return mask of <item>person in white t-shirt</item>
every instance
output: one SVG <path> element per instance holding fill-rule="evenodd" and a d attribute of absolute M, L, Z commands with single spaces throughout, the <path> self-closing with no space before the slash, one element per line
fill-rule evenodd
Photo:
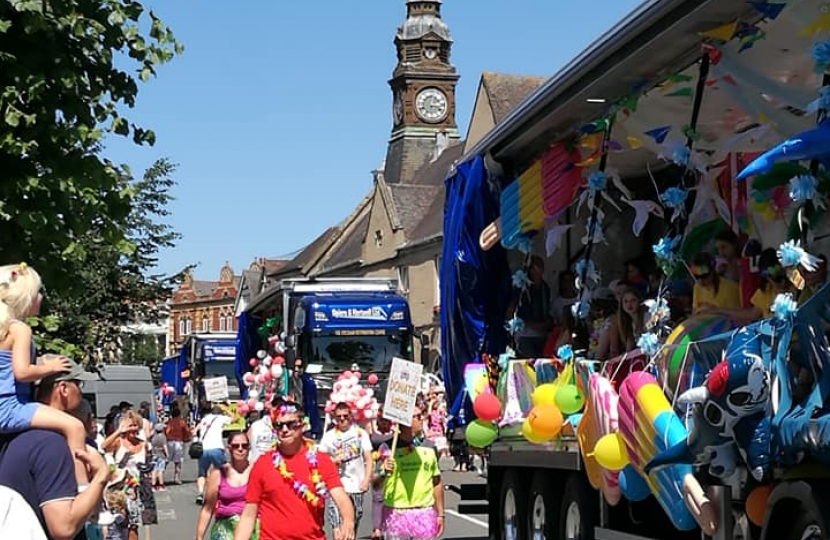
<path fill-rule="evenodd" d="M 266 403 L 262 416 L 250 425 L 247 435 L 250 443 L 249 462 L 253 465 L 261 455 L 274 448 L 277 442 L 277 435 L 273 428 L 270 413 L 272 407 L 270 403 Z"/>
<path fill-rule="evenodd" d="M 5 538 L 13 537 L 19 540 L 48 540 L 34 511 L 20 494 L 12 489 L 4 486 L 0 486 L 0 537 Z"/>
<path fill-rule="evenodd" d="M 344 490 L 348 493 L 354 506 L 355 516 L 355 531 L 357 531 L 363 510 L 363 495 L 369 488 L 373 470 L 372 449 L 371 441 L 368 433 L 353 422 L 349 406 L 345 403 L 339 403 L 334 408 L 333 415 L 335 422 L 335 427 L 328 431 L 322 436 L 319 446 L 320 451 L 328 453 L 334 463 L 338 468 Z M 336 506 L 327 502 L 329 517 L 333 527 L 338 527 L 340 523 L 340 516 Z"/>
<path fill-rule="evenodd" d="M 224 447 L 223 433 L 224 427 L 232 421 L 219 406 L 214 406 L 209 414 L 202 419 L 197 428 L 197 432 L 203 447 L 203 452 L 198 462 L 197 488 L 198 492 L 196 500 L 197 504 L 202 504 L 204 500 L 204 492 L 205 482 L 208 470 L 212 466 L 218 468 L 222 466 L 227 462 L 227 458 Z"/>

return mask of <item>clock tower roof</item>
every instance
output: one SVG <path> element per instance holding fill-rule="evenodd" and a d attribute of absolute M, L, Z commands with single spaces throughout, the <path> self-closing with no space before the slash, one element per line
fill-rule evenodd
<path fill-rule="evenodd" d="M 431 33 L 436 35 L 446 41 L 452 41 L 449 28 L 441 18 L 440 12 L 441 0 L 407 0 L 407 16 L 406 20 L 398 29 L 396 35 L 396 39 L 409 41 L 420 39 Z"/>

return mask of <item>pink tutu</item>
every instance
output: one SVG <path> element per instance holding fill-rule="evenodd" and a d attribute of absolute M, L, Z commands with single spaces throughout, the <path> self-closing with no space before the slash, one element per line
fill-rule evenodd
<path fill-rule="evenodd" d="M 395 538 L 411 538 L 417 540 L 429 540 L 435 538 L 438 533 L 437 516 L 434 507 L 405 509 L 396 509 L 383 507 L 383 524 L 382 529 L 387 540 L 391 540 Z"/>

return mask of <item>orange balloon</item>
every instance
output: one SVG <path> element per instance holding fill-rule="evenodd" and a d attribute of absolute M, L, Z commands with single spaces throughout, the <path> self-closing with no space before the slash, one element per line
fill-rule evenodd
<path fill-rule="evenodd" d="M 540 403 L 532 408 L 527 417 L 527 420 L 533 432 L 541 438 L 547 439 L 557 436 L 561 430 L 564 420 L 561 411 L 553 403 Z"/>
<path fill-rule="evenodd" d="M 763 525 L 764 518 L 772 488 L 769 484 L 757 487 L 750 492 L 745 501 L 745 509 L 748 519 L 755 525 L 759 527 Z"/>

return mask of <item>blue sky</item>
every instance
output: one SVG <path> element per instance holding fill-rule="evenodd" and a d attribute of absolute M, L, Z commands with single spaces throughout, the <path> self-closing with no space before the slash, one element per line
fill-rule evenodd
<path fill-rule="evenodd" d="M 216 279 L 225 260 L 239 273 L 257 256 L 276 257 L 296 252 L 330 226 L 340 221 L 371 188 L 371 171 L 383 159 L 391 126 L 391 95 L 387 83 L 395 63 L 394 31 L 405 18 L 405 0 L 238 0 L 230 3 L 211 0 L 145 1 L 169 25 L 185 46 L 184 54 L 159 70 L 159 77 L 141 86 L 136 108 L 128 113 L 131 120 L 156 130 L 157 145 L 141 149 L 115 137 L 108 142 L 106 157 L 130 165 L 137 175 L 158 157 L 168 157 L 180 165 L 169 223 L 184 236 L 176 249 L 162 253 L 160 269 L 172 273 L 189 264 L 199 264 L 194 274 L 201 279 Z M 639 0 L 593 0 L 589 2 L 545 0 L 445 0 L 441 11 L 455 39 L 451 58 L 461 76 L 457 92 L 457 122 L 463 136 L 471 113 L 481 71 L 550 76 L 635 7 Z"/>

